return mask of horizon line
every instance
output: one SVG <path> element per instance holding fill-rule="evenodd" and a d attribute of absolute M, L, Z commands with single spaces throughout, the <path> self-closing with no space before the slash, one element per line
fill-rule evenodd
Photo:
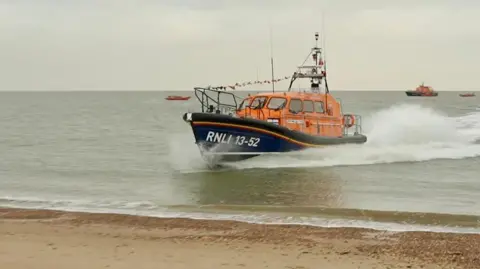
<path fill-rule="evenodd" d="M 0 93 L 9 93 L 22 92 L 26 93 L 37 92 L 95 92 L 194 92 L 194 90 L 138 90 L 116 89 L 103 89 L 99 90 L 83 89 L 82 90 L 76 89 L 61 89 L 57 90 L 53 89 L 23 90 L 0 90 Z M 341 89 L 335 91 L 330 90 L 330 93 L 338 91 L 340 92 L 344 91 L 345 92 L 404 92 L 407 90 L 393 89 L 384 90 L 378 89 Z M 480 89 L 452 89 L 450 90 L 435 90 L 438 92 L 460 92 L 464 91 L 469 92 L 475 92 L 480 91 Z M 224 91 L 233 93 L 236 92 L 272 92 L 268 90 L 243 90 L 230 90 Z M 287 91 L 275 91 L 278 92 L 289 92 Z"/>

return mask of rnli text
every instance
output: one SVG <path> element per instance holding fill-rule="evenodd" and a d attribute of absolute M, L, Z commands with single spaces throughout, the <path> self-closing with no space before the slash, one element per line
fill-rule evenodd
<path fill-rule="evenodd" d="M 229 144 L 232 143 L 236 145 L 243 146 L 253 147 L 257 147 L 259 142 L 260 142 L 260 138 L 254 137 L 247 138 L 247 137 L 240 135 L 235 135 L 224 133 L 209 131 L 205 140 L 208 142 L 221 143 Z"/>

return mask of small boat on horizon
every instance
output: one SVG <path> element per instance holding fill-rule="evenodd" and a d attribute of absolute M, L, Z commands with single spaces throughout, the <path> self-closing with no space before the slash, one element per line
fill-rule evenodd
<path fill-rule="evenodd" d="M 188 96 L 169 96 L 164 99 L 168 100 L 188 100 L 192 97 Z"/>
<path fill-rule="evenodd" d="M 472 93 L 463 93 L 459 94 L 459 96 L 464 97 L 475 97 L 476 96 L 474 92 L 470 92 Z"/>
<path fill-rule="evenodd" d="M 312 55 L 313 63 L 309 65 L 305 65 L 306 60 L 292 75 L 289 87 L 287 92 L 276 92 L 273 84 L 272 91 L 248 95 L 245 99 L 226 91 L 220 91 L 210 87 L 194 87 L 195 94 L 201 105 L 202 112 L 188 112 L 183 114 L 183 119 L 192 129 L 195 141 L 203 158 L 211 165 L 216 165 L 226 162 L 235 162 L 262 155 L 279 154 L 311 148 L 330 146 L 342 144 L 364 144 L 368 138 L 362 132 L 360 115 L 344 113 L 342 103 L 331 95 L 327 84 L 325 63 L 322 58 L 324 50 L 316 45 L 311 51 L 307 59 Z M 310 88 L 294 91 L 291 86 L 298 79 L 310 79 Z M 222 101 L 227 99 L 222 97 L 232 98 L 230 103 Z M 272 81 L 275 81 L 273 77 L 273 59 L 272 62 Z M 318 33 L 315 33 L 315 38 L 318 44 Z M 353 128 L 353 134 L 348 132 Z"/>
<path fill-rule="evenodd" d="M 438 92 L 437 92 L 430 86 L 425 86 L 423 82 L 422 84 L 418 86 L 415 90 L 408 90 L 405 92 L 407 96 L 413 97 L 411 96 L 420 97 L 433 97 L 438 96 Z"/>

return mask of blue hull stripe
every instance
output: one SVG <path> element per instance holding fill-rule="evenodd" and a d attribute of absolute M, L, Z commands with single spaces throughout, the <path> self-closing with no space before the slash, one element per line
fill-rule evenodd
<path fill-rule="evenodd" d="M 218 152 L 235 152 L 239 153 L 243 152 L 265 154 L 265 153 L 286 152 L 300 150 L 306 148 L 306 147 L 287 139 L 268 133 L 245 128 L 239 128 L 228 126 L 217 125 L 192 125 L 192 127 L 197 143 L 210 147 L 219 145 Z"/>
<path fill-rule="evenodd" d="M 324 145 L 319 145 L 302 142 L 293 139 L 283 135 L 273 132 L 259 128 L 241 125 L 235 124 L 225 123 L 203 122 L 192 122 L 192 127 L 195 126 L 207 126 L 211 128 L 225 128 L 225 127 L 233 129 L 237 128 L 248 132 L 255 132 L 265 134 L 276 137 L 280 139 L 286 140 L 287 142 L 297 144 L 298 146 L 305 147 L 324 147 Z"/>

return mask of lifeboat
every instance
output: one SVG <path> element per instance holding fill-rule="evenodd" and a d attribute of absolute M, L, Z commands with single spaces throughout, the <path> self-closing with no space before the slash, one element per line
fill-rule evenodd
<path fill-rule="evenodd" d="M 202 156 L 210 163 L 235 162 L 266 154 L 280 154 L 312 148 L 318 148 L 348 143 L 361 144 L 367 142 L 367 137 L 362 134 L 361 121 L 361 116 L 353 114 L 344 114 L 341 102 L 330 93 L 327 82 L 325 66 L 322 57 L 322 49 L 315 46 L 308 55 L 313 57 L 313 65 L 301 65 L 293 74 L 287 91 L 276 92 L 274 86 L 271 92 L 265 92 L 252 95 L 242 98 L 228 91 L 220 91 L 210 87 L 194 87 L 195 95 L 201 104 L 202 112 L 185 112 L 182 119 L 190 125 L 197 145 Z M 294 91 L 292 86 L 296 80 L 306 79 L 310 80 L 310 88 Z M 314 35 L 318 43 L 318 32 Z"/>
<path fill-rule="evenodd" d="M 459 94 L 459 96 L 464 97 L 472 97 L 476 96 L 475 93 L 471 92 L 473 93 L 467 93 Z"/>
<path fill-rule="evenodd" d="M 433 97 L 438 96 L 438 92 L 434 91 L 432 87 L 428 86 L 425 86 L 422 82 L 422 84 L 418 86 L 415 90 L 411 91 L 413 90 L 406 91 L 406 95 L 409 96 L 414 96 L 429 97 Z"/>
<path fill-rule="evenodd" d="M 164 99 L 168 100 L 188 100 L 192 97 L 188 96 L 169 96 Z"/>

